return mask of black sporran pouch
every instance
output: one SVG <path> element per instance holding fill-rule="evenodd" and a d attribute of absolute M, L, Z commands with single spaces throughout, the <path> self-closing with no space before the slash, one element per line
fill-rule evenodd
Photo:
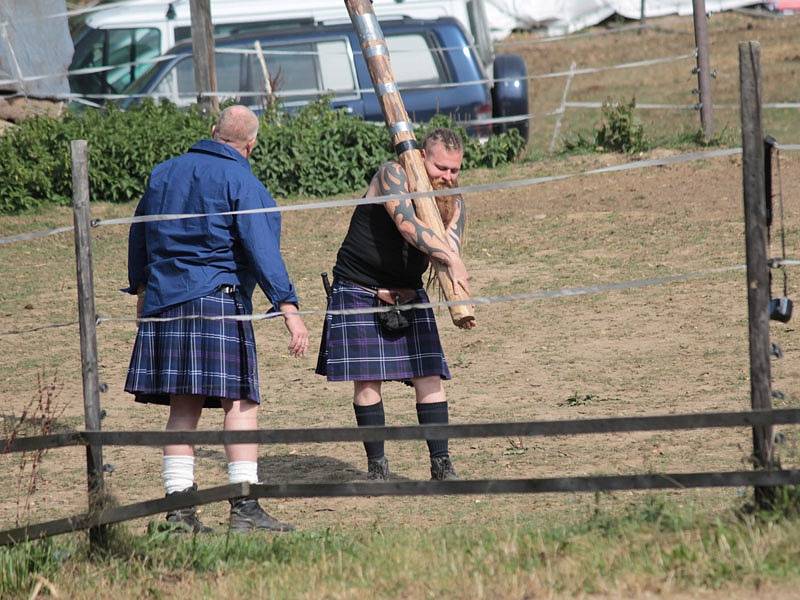
<path fill-rule="evenodd" d="M 390 335 L 396 335 L 405 331 L 410 328 L 411 324 L 406 311 L 401 311 L 395 303 L 389 311 L 377 313 L 377 318 L 380 326 L 384 332 Z M 381 305 L 386 305 L 382 301 Z"/>

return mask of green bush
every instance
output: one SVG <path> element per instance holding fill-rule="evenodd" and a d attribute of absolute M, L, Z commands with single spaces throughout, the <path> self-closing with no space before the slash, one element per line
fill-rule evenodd
<path fill-rule="evenodd" d="M 595 132 L 595 145 L 607 151 L 630 153 L 642 152 L 648 149 L 648 145 L 645 139 L 643 125 L 635 115 L 635 98 L 628 102 L 614 102 L 608 101 L 604 102 L 601 111 L 601 122 Z"/>
<path fill-rule="evenodd" d="M 69 204 L 71 196 L 70 140 L 84 139 L 89 142 L 91 195 L 97 201 L 126 202 L 141 196 L 150 171 L 157 163 L 184 152 L 197 140 L 209 136 L 212 120 L 195 110 L 180 110 L 172 104 L 147 102 L 124 112 L 111 106 L 106 110 L 69 114 L 62 120 L 41 117 L 26 121 L 0 138 L 0 214 L 14 214 L 48 204 Z M 343 110 L 334 111 L 324 99 L 308 106 L 291 118 L 277 109 L 264 114 L 259 141 L 252 158 L 253 171 L 276 196 L 324 196 L 355 191 L 363 188 L 377 167 L 392 156 L 389 137 L 385 127 L 349 115 Z M 514 160 L 524 146 L 524 139 L 514 130 L 510 133 L 494 136 L 483 146 L 472 138 L 465 138 L 464 168 L 493 167 Z M 416 132 L 420 139 L 431 126 L 454 126 L 450 119 L 438 117 Z"/>

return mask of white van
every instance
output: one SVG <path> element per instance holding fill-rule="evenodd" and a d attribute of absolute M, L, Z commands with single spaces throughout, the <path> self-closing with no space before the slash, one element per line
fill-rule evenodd
<path fill-rule="evenodd" d="M 85 19 L 84 25 L 75 36 L 75 50 L 70 70 L 120 65 L 117 69 L 70 76 L 70 85 L 73 93 L 92 94 L 119 93 L 151 66 L 147 61 L 160 56 L 177 43 L 191 37 L 190 0 L 154 0 L 127 0 L 92 12 Z M 304 0 L 297 2 L 283 2 L 259 0 L 211 0 L 212 20 L 216 36 L 267 30 L 272 27 L 349 20 L 343 0 Z M 402 16 L 424 19 L 433 19 L 445 16 L 456 17 L 471 35 L 487 73 L 492 71 L 493 51 L 483 0 L 374 0 L 373 7 L 379 18 Z"/>

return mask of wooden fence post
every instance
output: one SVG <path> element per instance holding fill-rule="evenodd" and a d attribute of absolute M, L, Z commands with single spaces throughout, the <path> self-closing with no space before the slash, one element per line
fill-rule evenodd
<path fill-rule="evenodd" d="M 767 226 L 764 169 L 764 140 L 761 116 L 760 45 L 756 42 L 741 42 L 739 46 L 744 207 L 747 274 L 751 403 L 753 410 L 771 409 L 770 354 L 768 305 L 769 301 L 769 269 L 767 261 Z M 770 469 L 774 466 L 773 451 L 773 428 L 769 426 L 753 426 L 753 456 L 755 468 Z M 757 506 L 765 508 L 771 506 L 774 488 L 755 487 L 755 498 Z"/>
<path fill-rule="evenodd" d="M 705 8 L 705 0 L 693 0 L 693 12 L 695 39 L 697 50 L 697 63 L 696 68 L 698 79 L 698 88 L 700 108 L 700 119 L 704 138 L 707 142 L 712 139 L 714 134 L 713 109 L 713 102 L 711 88 L 711 71 L 706 9 Z"/>
<path fill-rule="evenodd" d="M 561 103 L 559 107 L 552 137 L 548 150 L 550 153 L 554 152 L 559 135 L 564 114 L 566 110 L 566 104 L 569 92 L 574 76 L 574 72 L 576 68 L 576 63 L 574 60 L 571 64 L 569 73 L 567 76 L 562 96 Z"/>
<path fill-rule="evenodd" d="M 219 103 L 215 63 L 215 50 L 213 26 L 211 18 L 210 0 L 190 0 L 192 50 L 194 61 L 194 70 L 198 103 L 204 113 L 216 114 L 219 110 Z"/>
<path fill-rule="evenodd" d="M 97 431 L 101 429 L 100 419 L 99 388 L 96 334 L 96 319 L 91 248 L 87 141 L 75 140 L 71 142 L 74 228 L 80 332 L 80 345 L 82 372 L 85 430 Z M 98 444 L 86 445 L 89 507 L 90 514 L 103 507 L 104 493 L 102 446 Z M 105 542 L 106 533 L 103 525 L 89 529 L 89 537 L 92 547 Z"/>

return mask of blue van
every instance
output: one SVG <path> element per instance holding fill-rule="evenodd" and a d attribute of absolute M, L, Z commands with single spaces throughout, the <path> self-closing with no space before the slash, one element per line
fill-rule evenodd
<path fill-rule="evenodd" d="M 338 24 L 309 25 L 226 37 L 216 41 L 217 88 L 222 98 L 233 98 L 252 107 L 263 106 L 269 84 L 286 109 L 291 111 L 323 95 L 330 95 L 334 106 L 370 121 L 384 120 L 355 31 L 349 22 Z M 503 80 L 494 87 L 485 74 L 474 48 L 457 20 L 445 17 L 433 20 L 402 18 L 383 20 L 381 24 L 390 53 L 393 70 L 408 113 L 413 121 L 425 122 L 437 114 L 446 114 L 458 121 L 469 122 L 468 131 L 483 138 L 492 132 L 492 125 L 480 123 L 495 117 L 509 117 L 528 114 L 528 88 L 524 62 L 516 55 L 496 56 L 494 77 Z M 168 99 L 179 105 L 189 105 L 197 100 L 191 42 L 185 41 L 175 46 L 158 62 L 123 92 L 133 96 L 121 102 L 124 108 L 146 96 Z M 495 131 L 516 127 L 527 140 L 529 120 L 496 125 Z"/>

